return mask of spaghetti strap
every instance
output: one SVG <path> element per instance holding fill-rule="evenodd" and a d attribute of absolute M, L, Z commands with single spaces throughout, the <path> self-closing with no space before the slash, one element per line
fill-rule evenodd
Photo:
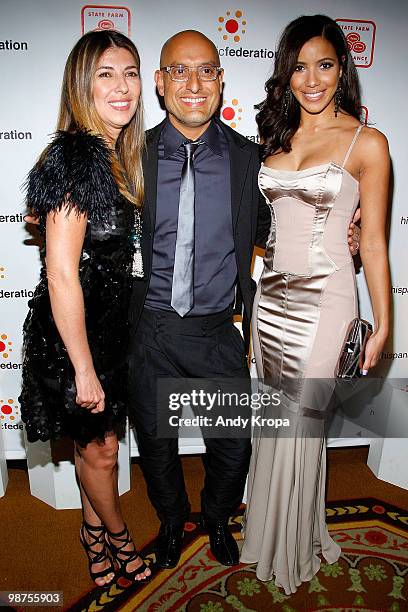
<path fill-rule="evenodd" d="M 349 147 L 347 151 L 341 167 L 344 169 L 355 143 L 360 132 L 363 126 L 364 125 L 360 125 L 356 130 L 353 138 Z"/>

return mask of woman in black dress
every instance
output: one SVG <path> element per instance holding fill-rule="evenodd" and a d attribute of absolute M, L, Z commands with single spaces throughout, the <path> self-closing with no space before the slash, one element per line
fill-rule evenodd
<path fill-rule="evenodd" d="M 20 399 L 22 416 L 29 441 L 54 439 L 68 435 L 75 441 L 75 462 L 81 493 L 84 520 L 80 533 L 81 541 L 87 551 L 91 576 L 98 586 L 108 586 L 113 582 L 117 566 L 120 576 L 132 581 L 146 579 L 151 573 L 137 553 L 123 520 L 119 502 L 117 478 L 118 437 L 123 431 L 126 412 L 126 352 L 128 307 L 133 276 L 142 275 L 138 244 L 140 225 L 139 207 L 143 197 L 143 179 L 141 161 L 144 137 L 138 52 L 132 42 L 122 34 L 111 30 L 86 33 L 73 48 L 65 68 L 57 133 L 28 176 L 27 205 L 38 218 L 40 230 L 45 238 L 40 281 L 29 304 L 30 310 L 24 325 L 23 387 Z"/>

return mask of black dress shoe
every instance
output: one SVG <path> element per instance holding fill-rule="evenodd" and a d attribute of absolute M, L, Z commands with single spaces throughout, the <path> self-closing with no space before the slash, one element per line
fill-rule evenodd
<path fill-rule="evenodd" d="M 211 551 L 218 562 L 226 566 L 231 566 L 239 564 L 239 552 L 237 544 L 231 533 L 227 523 L 210 521 L 203 518 L 202 521 L 202 526 L 208 531 Z"/>
<path fill-rule="evenodd" d="M 158 535 L 156 539 L 154 548 L 156 557 L 156 565 L 160 568 L 167 569 L 176 567 L 180 558 L 182 547 L 182 542 L 184 534 L 184 524 L 180 525 L 166 524 L 162 523 Z"/>

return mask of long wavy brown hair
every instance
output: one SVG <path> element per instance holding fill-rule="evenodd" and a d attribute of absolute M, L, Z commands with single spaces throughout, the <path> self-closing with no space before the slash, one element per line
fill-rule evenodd
<path fill-rule="evenodd" d="M 339 62 L 343 70 L 339 83 L 342 90 L 342 97 L 340 112 L 345 112 L 360 120 L 361 112 L 361 100 L 359 80 L 355 65 L 342 30 L 334 20 L 324 15 L 311 15 L 299 17 L 288 24 L 284 30 L 280 38 L 275 58 L 274 73 L 265 83 L 266 98 L 259 104 L 254 107 L 259 110 L 256 119 L 261 139 L 261 156 L 263 160 L 270 155 L 280 151 L 287 152 L 291 151 L 291 141 L 299 126 L 300 118 L 300 105 L 293 95 L 289 95 L 289 102 L 285 113 L 285 92 L 290 91 L 289 84 L 297 62 L 300 51 L 304 44 L 314 37 L 323 37 L 333 45 Z"/>
<path fill-rule="evenodd" d="M 75 45 L 68 58 L 65 67 L 62 86 L 61 98 L 57 129 L 72 132 L 84 128 L 92 133 L 99 134 L 109 141 L 106 130 L 96 111 L 92 92 L 93 80 L 100 57 L 109 48 L 115 47 L 127 49 L 133 56 L 137 68 L 140 74 L 140 60 L 138 52 L 132 41 L 124 35 L 114 30 L 105 31 L 91 31 L 82 36 Z M 116 155 L 112 155 L 112 172 L 121 194 L 137 206 L 141 206 L 143 201 L 144 189 L 142 165 L 142 155 L 144 147 L 144 116 L 142 98 L 140 98 L 136 112 L 130 122 L 122 130 L 116 142 Z"/>

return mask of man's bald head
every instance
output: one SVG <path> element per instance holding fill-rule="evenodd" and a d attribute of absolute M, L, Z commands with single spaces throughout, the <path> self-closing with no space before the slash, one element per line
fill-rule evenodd
<path fill-rule="evenodd" d="M 201 46 L 208 46 L 209 56 L 216 65 L 220 65 L 219 55 L 215 44 L 206 36 L 200 32 L 195 30 L 186 30 L 178 33 L 169 38 L 164 44 L 161 51 L 160 60 L 160 67 L 172 64 L 172 56 L 182 47 L 195 46 L 199 44 Z"/>
<path fill-rule="evenodd" d="M 162 49 L 160 61 L 160 69 L 155 72 L 155 79 L 158 91 L 163 98 L 170 122 L 185 136 L 192 140 L 197 139 L 207 128 L 212 118 L 216 113 L 220 103 L 222 89 L 223 71 L 220 67 L 214 80 L 201 79 L 198 71 L 199 67 L 214 66 L 219 67 L 219 55 L 214 43 L 203 34 L 192 29 L 177 33 L 167 40 Z M 187 80 L 172 79 L 171 75 L 164 69 L 170 66 L 185 66 L 188 70 L 188 76 Z"/>

